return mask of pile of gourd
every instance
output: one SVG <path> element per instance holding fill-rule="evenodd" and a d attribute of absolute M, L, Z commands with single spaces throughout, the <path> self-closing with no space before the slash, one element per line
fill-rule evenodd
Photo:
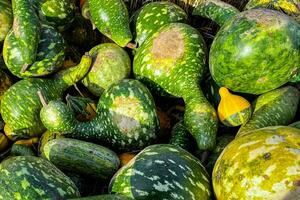
<path fill-rule="evenodd" d="M 0 0 L 0 48 L 2 53 L 0 64 L 0 199 L 9 200 L 56 199 L 117 200 L 181 200 L 236 199 L 240 200 L 261 199 L 300 199 L 300 120 L 298 105 L 300 97 L 300 0 L 249 0 L 243 9 L 239 10 L 228 3 L 218 0 L 177 0 L 178 6 L 174 1 L 100 0 Z M 138 3 L 143 5 L 137 9 L 130 9 Z M 208 27 L 201 26 L 210 23 Z"/>

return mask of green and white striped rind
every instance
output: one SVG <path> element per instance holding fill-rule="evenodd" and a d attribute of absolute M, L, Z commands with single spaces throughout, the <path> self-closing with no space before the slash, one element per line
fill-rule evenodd
<path fill-rule="evenodd" d="M 79 198 L 73 199 L 68 199 L 71 200 L 134 200 L 131 198 L 123 195 L 117 194 L 107 194 L 105 195 L 91 196 Z"/>
<path fill-rule="evenodd" d="M 129 26 L 129 16 L 128 11 L 125 4 L 122 0 L 88 0 L 92 21 L 96 26 L 100 32 L 111 39 L 117 44 L 122 47 L 125 47 L 132 39 L 132 35 Z"/>
<path fill-rule="evenodd" d="M 120 162 L 118 156 L 112 151 L 102 146 L 95 144 L 74 139 L 64 138 L 54 139 L 45 144 L 42 150 L 42 157 L 47 159 L 57 167 L 61 170 L 83 175 L 96 179 L 105 180 L 111 178 L 118 169 Z"/>
<path fill-rule="evenodd" d="M 238 113 L 233 114 L 222 121 L 221 122 L 225 125 L 231 127 L 239 126 L 243 124 L 246 124 L 249 120 L 250 119 L 252 114 L 252 110 L 251 106 L 243 110 L 238 112 Z"/>
<path fill-rule="evenodd" d="M 243 136 L 247 134 L 251 131 L 269 126 L 286 125 L 292 123 L 296 114 L 299 102 L 300 96 L 299 91 L 295 88 L 291 86 L 288 86 L 271 91 L 260 96 L 256 99 L 252 106 L 254 109 L 251 119 L 244 125 L 240 128 L 236 136 L 237 137 Z"/>
<path fill-rule="evenodd" d="M 4 161 L 0 165 L 0 184 L 1 188 L 0 193 L 0 199 L 6 200 L 7 199 L 25 200 L 40 199 L 60 199 L 73 198 L 80 197 L 78 190 L 73 182 L 64 174 L 52 164 L 46 160 L 37 157 L 29 156 L 19 156 L 10 158 Z"/>
<path fill-rule="evenodd" d="M 180 148 L 172 145 L 164 144 L 153 145 L 146 148 L 125 166 L 116 173 L 109 186 L 111 193 L 119 193 L 138 200 L 149 199 L 163 200 L 164 199 L 186 199 L 197 200 L 199 199 L 204 200 L 209 199 L 211 195 L 209 177 L 200 161 L 191 154 Z"/>
<path fill-rule="evenodd" d="M 300 22 L 300 1 L 298 0 L 251 0 L 246 4 L 245 9 L 248 10 L 258 8 L 264 8 L 277 10 L 289 15 L 293 17 L 299 24 Z"/>
<path fill-rule="evenodd" d="M 212 76 L 218 85 L 228 87 L 231 91 L 255 94 L 261 94 L 277 88 L 289 81 L 297 72 L 298 68 L 298 62 L 300 59 L 299 48 L 300 50 L 300 25 L 290 17 L 277 11 L 265 9 L 252 9 L 254 10 L 245 11 L 232 18 L 223 25 L 217 34 L 212 45 L 210 52 L 210 71 Z"/>
<path fill-rule="evenodd" d="M 143 7 L 141 9 L 135 23 L 136 29 L 136 37 L 135 41 L 140 45 L 150 36 L 154 33 L 161 27 L 169 23 L 176 22 L 181 22 L 183 23 L 188 21 L 188 17 L 184 10 L 175 4 L 174 4 L 170 2 L 152 2 L 148 4 L 147 4 Z"/>
<path fill-rule="evenodd" d="M 197 30 L 186 24 L 178 23 L 171 23 L 162 27 L 142 44 L 138 49 L 134 59 L 134 64 L 133 68 L 136 78 L 149 85 L 156 91 L 164 91 L 176 97 L 183 97 L 186 104 L 186 109 L 184 119 L 185 124 L 187 128 L 197 141 L 199 149 L 212 149 L 215 144 L 217 125 L 217 116 L 214 109 L 205 98 L 198 84 L 202 78 L 204 72 L 206 57 L 206 47 L 203 38 Z"/>
<path fill-rule="evenodd" d="M 2 42 L 5 38 L 13 23 L 13 19 L 12 8 L 11 3 L 7 0 L 2 0 L 0 3 L 0 25 L 1 23 L 0 30 L 0 42 Z"/>
<path fill-rule="evenodd" d="M 117 45 L 113 43 L 104 43 L 97 46 L 90 50 L 89 54 L 93 57 L 93 63 L 91 69 L 87 75 L 82 81 L 82 82 L 94 95 L 99 96 L 114 83 L 126 78 L 129 78 L 131 70 L 131 61 L 126 51 Z"/>
<path fill-rule="evenodd" d="M 289 127 L 269 127 L 263 129 L 255 130 L 250 134 L 233 140 L 224 150 L 216 162 L 213 172 L 213 186 L 216 199 L 222 200 L 233 199 L 247 200 L 250 199 L 274 199 L 278 200 L 289 199 L 298 199 L 300 186 L 299 184 L 300 176 L 300 130 Z"/>

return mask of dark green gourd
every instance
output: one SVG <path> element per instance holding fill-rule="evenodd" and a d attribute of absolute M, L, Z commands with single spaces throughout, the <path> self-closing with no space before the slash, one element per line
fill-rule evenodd
<path fill-rule="evenodd" d="M 161 144 L 159 145 L 153 145 L 146 148 L 136 156 L 126 165 L 117 172 L 111 181 L 109 188 L 112 193 L 117 193 L 125 195 L 134 199 L 141 200 L 156 199 L 154 200 L 175 199 L 183 199 L 188 200 L 192 199 L 199 200 L 208 200 L 211 196 L 211 191 L 209 177 L 205 169 L 199 160 L 191 154 L 181 148 L 167 144 Z"/>
<path fill-rule="evenodd" d="M 11 199 L 22 200 L 45 199 L 60 199 L 75 198 L 80 197 L 79 191 L 69 177 L 68 177 L 62 172 L 52 164 L 48 161 L 41 158 L 36 157 L 32 156 L 18 156 L 7 159 L 0 164 L 0 188 L 1 186 L 0 195 L 0 199 L 7 200 Z"/>
<path fill-rule="evenodd" d="M 184 125 L 184 123 L 185 122 L 181 121 L 177 123 L 176 123 L 173 128 L 171 132 L 171 137 L 169 143 L 175 146 L 180 147 L 188 151 L 190 150 L 193 143 L 192 142 L 191 136 L 189 132 Z"/>
<path fill-rule="evenodd" d="M 91 196 L 79 198 L 73 199 L 68 199 L 71 200 L 134 200 L 131 198 L 123 195 L 117 194 L 104 194 L 106 195 Z"/>
<path fill-rule="evenodd" d="M 89 54 L 93 57 L 93 63 L 90 71 L 87 75 L 82 81 L 83 83 L 94 95 L 99 96 L 103 93 L 103 91 L 109 88 L 109 86 L 121 80 L 129 77 L 131 70 L 131 61 L 126 51 L 117 45 L 112 43 L 104 43 L 97 46 L 90 50 Z"/>
<path fill-rule="evenodd" d="M 266 9 L 253 9 L 239 13 L 237 9 L 219 0 L 206 0 L 204 1 L 197 1 L 193 14 L 213 19 L 222 26 L 214 40 L 210 50 L 210 57 L 209 61 L 210 71 L 212 76 L 218 85 L 226 87 L 233 91 L 254 94 L 261 94 L 270 91 L 279 87 L 290 81 L 297 72 L 299 67 L 300 53 L 300 24 L 290 17 L 278 11 Z"/>
<path fill-rule="evenodd" d="M 59 132 L 64 134 L 65 136 L 96 142 L 110 146 L 118 150 L 133 150 L 140 149 L 152 143 L 156 138 L 158 130 L 159 124 L 152 96 L 146 87 L 136 80 L 129 80 L 125 79 L 113 85 L 101 95 L 97 108 L 97 115 L 92 121 L 84 122 L 80 122 L 76 120 L 74 114 L 67 105 L 60 101 L 52 101 L 41 110 L 41 119 L 46 128 L 52 132 Z"/>
<path fill-rule="evenodd" d="M 63 92 L 69 87 L 81 79 L 88 71 L 92 60 L 90 56 L 85 55 L 82 59 L 78 66 L 68 69 L 59 74 L 55 77 L 51 79 L 30 78 L 22 80 L 16 83 L 12 86 L 5 92 L 1 101 L 1 112 L 3 119 L 7 125 L 15 135 L 16 133 L 19 138 L 26 138 L 34 136 L 38 136 L 44 132 L 45 128 L 40 120 L 39 114 L 42 107 L 39 97 L 37 93 L 39 90 L 44 95 L 46 100 L 48 101 L 56 99 L 61 98 Z"/>
<path fill-rule="evenodd" d="M 186 14 L 184 10 L 175 4 L 174 4 L 170 2 L 152 2 L 143 6 L 139 13 L 135 22 L 136 32 L 136 37 L 135 41 L 137 42 L 139 46 L 150 36 L 158 29 L 163 26 L 169 23 L 176 22 L 187 22 L 188 20 L 187 14 Z"/>
<path fill-rule="evenodd" d="M 188 25 L 180 23 L 173 23 L 164 26 L 155 33 L 142 44 L 138 49 L 134 59 L 134 73 L 136 78 L 146 83 L 153 89 L 160 92 L 166 92 L 176 97 L 181 97 L 185 100 L 186 108 L 184 118 L 185 125 L 190 132 L 195 138 L 200 149 L 213 149 L 215 145 L 217 126 L 217 116 L 215 110 L 206 99 L 201 90 L 199 83 L 204 73 L 206 57 L 206 47 L 203 38 L 197 30 Z"/>
<path fill-rule="evenodd" d="M 0 30 L 0 42 L 2 42 L 10 29 L 12 25 L 13 21 L 12 8 L 11 3 L 7 0 L 1 0 L 0 3 L 0 25 L 1 23 Z"/>
<path fill-rule="evenodd" d="M 122 47 L 124 47 L 128 45 L 132 39 L 132 35 L 129 26 L 129 16 L 128 11 L 125 4 L 122 0 L 88 0 L 91 17 L 92 23 L 94 23 L 100 32 L 106 36 L 111 39 L 117 44 Z"/>

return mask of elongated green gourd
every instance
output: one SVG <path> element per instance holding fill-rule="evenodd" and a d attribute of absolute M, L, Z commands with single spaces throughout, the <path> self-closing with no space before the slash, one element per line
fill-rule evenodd
<path fill-rule="evenodd" d="M 0 25 L 1 23 L 0 30 L 0 42 L 2 42 L 7 34 L 11 27 L 13 22 L 13 18 L 11 4 L 8 0 L 1 0 L 0 3 Z"/>
<path fill-rule="evenodd" d="M 22 80 L 16 83 L 7 90 L 4 94 L 1 103 L 1 113 L 6 125 L 10 127 L 11 131 L 15 134 L 20 138 L 26 138 L 34 136 L 38 136 L 44 132 L 45 128 L 40 120 L 39 113 L 42 106 L 39 97 L 37 93 L 39 90 L 44 95 L 46 100 L 48 101 L 56 99 L 61 98 L 62 93 L 69 87 L 81 79 L 88 71 L 91 64 L 91 57 L 87 55 L 84 55 L 80 63 L 76 67 L 70 68 L 57 75 L 57 76 L 51 79 L 30 78 Z"/>
<path fill-rule="evenodd" d="M 264 94 L 258 97 L 253 104 L 254 111 L 252 116 L 250 120 L 244 125 L 240 128 L 236 136 L 237 137 L 243 136 L 254 130 L 262 128 L 269 126 L 286 125 L 292 123 L 296 114 L 300 97 L 299 91 L 295 88 L 291 86 L 287 86 L 282 88 L 277 89 Z"/>
<path fill-rule="evenodd" d="M 89 4 L 90 12 L 92 21 L 101 33 L 113 40 L 117 44 L 122 47 L 125 47 L 132 39 L 132 35 L 129 26 L 129 16 L 128 11 L 125 4 L 122 0 L 88 0 Z"/>
<path fill-rule="evenodd" d="M 148 89 L 137 80 L 129 80 L 125 79 L 113 85 L 101 95 L 97 108 L 97 115 L 92 121 L 84 122 L 80 122 L 76 120 L 73 112 L 67 105 L 60 101 L 52 101 L 46 106 L 42 108 L 40 116 L 42 121 L 46 128 L 52 132 L 57 132 L 61 133 L 65 136 L 95 142 L 99 142 L 104 145 L 107 145 L 118 150 L 126 150 L 128 151 L 141 149 L 150 144 L 156 139 L 159 126 L 158 120 L 153 99 Z"/>
<path fill-rule="evenodd" d="M 278 11 L 267 9 L 252 9 L 240 13 L 230 5 L 218 0 L 197 1 L 193 14 L 209 18 L 217 21 L 221 27 L 214 40 L 210 50 L 210 57 L 209 61 L 210 73 L 219 86 L 223 86 L 228 88 L 233 91 L 254 94 L 261 94 L 270 91 L 279 87 L 290 81 L 298 71 L 300 56 L 299 52 L 300 50 L 300 24 L 290 17 Z"/>
<path fill-rule="evenodd" d="M 155 91 L 167 93 L 177 97 L 181 97 L 185 100 L 186 108 L 184 118 L 184 122 L 187 128 L 196 140 L 200 149 L 212 149 L 215 145 L 217 126 L 217 116 L 215 110 L 206 99 L 201 90 L 198 84 L 202 78 L 205 66 L 206 56 L 206 47 L 203 38 L 197 30 L 188 25 L 180 23 L 173 23 L 165 25 L 144 42 L 138 49 L 134 59 L 134 66 L 133 68 L 136 78 L 144 82 Z"/>

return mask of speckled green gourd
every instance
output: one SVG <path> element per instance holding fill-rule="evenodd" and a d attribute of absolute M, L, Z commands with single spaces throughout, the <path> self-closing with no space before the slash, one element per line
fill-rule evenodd
<path fill-rule="evenodd" d="M 39 115 L 42 104 L 37 93 L 39 91 L 41 91 L 47 101 L 56 99 L 61 98 L 62 93 L 69 87 L 81 79 L 88 71 L 92 60 L 90 56 L 85 55 L 77 66 L 66 70 L 59 74 L 55 77 L 51 79 L 30 78 L 22 80 L 16 83 L 7 90 L 4 94 L 1 103 L 1 113 L 4 121 L 10 128 L 12 132 L 18 136 L 18 138 L 28 138 L 41 135 L 46 130 L 41 121 Z"/>
<path fill-rule="evenodd" d="M 11 148 L 10 152 L 10 156 L 34 156 L 36 155 L 31 146 L 27 146 L 22 144 L 18 144 L 14 143 Z"/>
<path fill-rule="evenodd" d="M 46 160 L 37 157 L 29 156 L 20 156 L 16 157 L 12 157 L 4 161 L 0 165 L 0 174 L 1 172 L 0 181 L 0 199 L 6 200 L 9 199 L 20 199 L 24 200 L 41 199 L 63 199 L 80 197 L 78 190 L 73 182 L 64 174 L 52 164 Z"/>
<path fill-rule="evenodd" d="M 186 126 L 189 131 L 195 138 L 200 149 L 213 149 L 215 145 L 217 126 L 217 116 L 215 110 L 206 99 L 198 85 L 204 73 L 206 58 L 206 47 L 203 38 L 197 30 L 188 25 L 180 23 L 172 23 L 162 27 L 139 47 L 134 58 L 134 64 L 133 68 L 136 78 L 146 83 L 150 87 L 156 91 L 161 92 L 165 92 L 176 97 L 182 97 L 186 105 L 184 120 Z"/>
<path fill-rule="evenodd" d="M 2 42 L 6 36 L 12 25 L 13 21 L 12 8 L 11 3 L 7 0 L 1 0 L 0 5 L 0 25 L 1 23 L 0 30 L 0 42 Z"/>
<path fill-rule="evenodd" d="M 299 91 L 295 88 L 291 86 L 285 86 L 287 87 L 280 88 L 261 95 L 255 101 L 252 106 L 254 109 L 251 119 L 244 125 L 242 125 L 237 134 L 236 137 L 244 136 L 250 131 L 269 126 L 283 125 L 287 125 L 293 122 L 295 116 L 297 111 L 300 96 Z"/>
<path fill-rule="evenodd" d="M 153 199 L 157 200 L 170 199 L 198 199 L 205 200 L 210 199 L 211 195 L 209 177 L 205 169 L 199 160 L 191 154 L 181 148 L 167 144 L 162 144 L 158 145 L 153 145 L 146 148 L 142 151 L 125 166 L 116 173 L 109 186 L 111 192 L 122 194 L 135 199 L 140 200 Z"/>
<path fill-rule="evenodd" d="M 105 195 L 91 196 L 79 198 L 73 199 L 68 199 L 71 200 L 134 200 L 131 198 L 123 195 L 117 194 L 107 194 Z"/>
<path fill-rule="evenodd" d="M 112 147 L 118 150 L 128 150 L 126 151 L 141 149 L 150 144 L 156 139 L 159 127 L 159 123 L 153 99 L 148 89 L 137 80 L 129 80 L 125 79 L 113 85 L 101 95 L 97 108 L 97 115 L 92 121 L 84 122 L 80 122 L 76 120 L 74 114 L 68 106 L 60 101 L 52 101 L 45 107 L 41 111 L 41 119 L 46 128 L 53 132 L 59 132 L 69 137 L 96 142 Z"/>
<path fill-rule="evenodd" d="M 120 162 L 118 156 L 112 151 L 102 146 L 95 144 L 74 139 L 64 138 L 60 138 L 58 139 L 54 139 L 50 141 L 43 146 L 42 152 L 42 156 L 48 160 L 60 169 L 75 173 L 90 177 L 94 179 L 106 180 L 112 177 L 113 175 L 118 169 Z"/>
<path fill-rule="evenodd" d="M 184 125 L 184 123 L 185 122 L 181 121 L 174 125 L 174 126 L 171 132 L 171 137 L 169 143 L 175 146 L 180 147 L 188 151 L 190 150 L 192 142 L 191 141 L 191 136 L 190 134 Z"/>
<path fill-rule="evenodd" d="M 90 11 L 92 23 L 94 23 L 100 32 L 106 36 L 111 39 L 117 44 L 122 47 L 125 47 L 132 39 L 132 35 L 129 26 L 129 16 L 128 11 L 125 4 L 122 0 L 88 0 L 89 4 Z"/>
<path fill-rule="evenodd" d="M 244 200 L 255 199 L 259 200 L 268 199 L 284 200 L 289 199 L 298 199 L 300 186 L 299 185 L 300 175 L 299 171 L 300 155 L 300 130 L 290 127 L 278 126 L 280 127 L 270 127 L 256 130 L 245 136 L 234 139 L 223 151 L 216 163 L 213 172 L 213 186 L 216 199 L 221 200 L 235 199 Z"/>
<path fill-rule="evenodd" d="M 298 65 L 300 58 L 299 49 L 300 51 L 300 26 L 295 20 L 288 16 L 277 11 L 266 9 L 253 9 L 239 13 L 231 12 L 232 8 L 223 2 L 216 0 L 209 0 L 198 3 L 193 13 L 195 15 L 199 15 L 213 19 L 223 19 L 218 21 L 221 27 L 214 40 L 210 50 L 210 57 L 209 61 L 210 71 L 212 76 L 218 85 L 228 87 L 231 91 L 255 94 L 261 94 L 270 91 L 279 87 L 291 80 L 298 70 Z"/>
<path fill-rule="evenodd" d="M 119 81 L 126 78 L 129 78 L 131 70 L 131 61 L 126 51 L 117 45 L 112 43 L 104 43 L 106 44 L 101 44 L 97 46 L 90 50 L 89 54 L 93 57 L 93 63 L 91 69 L 87 75 L 82 81 L 82 82 L 93 94 L 100 97 L 104 90 L 108 89 L 110 85 Z"/>
<path fill-rule="evenodd" d="M 136 37 L 135 41 L 140 45 L 150 36 L 157 30 L 161 27 L 169 23 L 176 22 L 183 22 L 183 23 L 188 21 L 188 19 L 187 15 L 184 10 L 175 4 L 174 4 L 170 2 L 151 2 L 142 7 L 138 15 L 135 23 L 136 31 Z"/>

